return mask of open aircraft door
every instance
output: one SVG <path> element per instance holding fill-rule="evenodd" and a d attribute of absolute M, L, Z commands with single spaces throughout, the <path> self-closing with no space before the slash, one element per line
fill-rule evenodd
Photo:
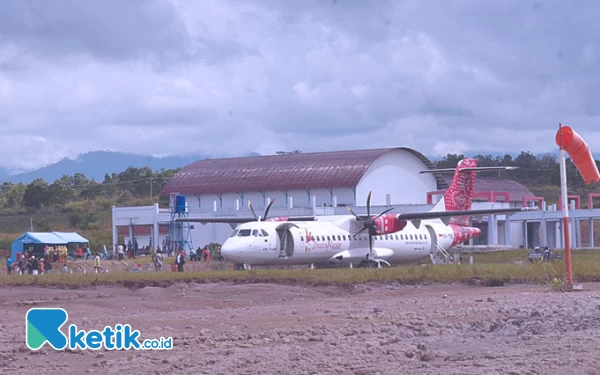
<path fill-rule="evenodd" d="M 277 247 L 279 250 L 279 258 L 288 258 L 293 256 L 294 250 L 294 239 L 290 228 L 298 228 L 298 226 L 292 223 L 284 223 L 276 227 L 277 237 Z"/>
<path fill-rule="evenodd" d="M 438 241 L 437 234 L 434 229 L 430 225 L 426 225 L 426 229 L 428 230 L 431 241 L 430 254 L 435 254 L 438 250 Z"/>

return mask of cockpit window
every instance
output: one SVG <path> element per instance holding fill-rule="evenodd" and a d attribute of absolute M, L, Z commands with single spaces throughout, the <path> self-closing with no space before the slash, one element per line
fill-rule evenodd
<path fill-rule="evenodd" d="M 257 229 L 253 229 L 255 230 L 252 230 L 252 236 L 257 237 L 258 237 L 262 236 L 261 232 Z"/>
<path fill-rule="evenodd" d="M 242 237 L 247 237 L 251 235 L 251 230 L 249 229 L 240 229 L 237 235 L 237 236 Z"/>
<path fill-rule="evenodd" d="M 237 235 L 238 231 L 239 230 L 234 230 L 230 237 L 235 237 Z"/>
<path fill-rule="evenodd" d="M 264 237 L 268 237 L 268 233 L 265 231 L 267 230 L 261 229 L 261 232 Z"/>

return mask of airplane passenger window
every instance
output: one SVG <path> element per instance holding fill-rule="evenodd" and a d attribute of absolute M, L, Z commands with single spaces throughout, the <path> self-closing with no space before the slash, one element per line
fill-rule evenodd
<path fill-rule="evenodd" d="M 401 233 L 400 238 L 402 240 L 404 240 L 404 237 Z"/>
<path fill-rule="evenodd" d="M 262 234 L 264 237 L 268 237 L 268 233 L 263 229 L 261 229 Z"/>
<path fill-rule="evenodd" d="M 304 241 L 304 237 L 302 236 L 300 236 L 301 241 L 303 242 Z"/>
<path fill-rule="evenodd" d="M 251 235 L 251 230 L 249 229 L 240 229 L 238 233 L 237 232 L 237 236 L 242 237 L 247 237 Z"/>
<path fill-rule="evenodd" d="M 399 240 L 399 237 L 396 233 L 395 238 L 397 240 Z"/>
<path fill-rule="evenodd" d="M 346 241 L 346 235 L 342 235 L 342 240 Z"/>
<path fill-rule="evenodd" d="M 339 242 L 340 241 L 342 240 L 340 235 L 337 236 Z"/>
<path fill-rule="evenodd" d="M 411 233 L 410 238 L 410 240 L 413 240 L 413 236 Z"/>
<path fill-rule="evenodd" d="M 330 236 L 327 236 L 327 241 L 330 241 Z"/>
<path fill-rule="evenodd" d="M 388 240 L 389 238 L 389 236 L 387 235 L 385 235 L 385 240 Z"/>

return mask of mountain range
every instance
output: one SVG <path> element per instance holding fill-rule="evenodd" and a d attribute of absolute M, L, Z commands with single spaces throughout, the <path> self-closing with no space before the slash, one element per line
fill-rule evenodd
<path fill-rule="evenodd" d="M 36 170 L 18 173 L 12 173 L 8 168 L 0 168 L 0 182 L 19 182 L 28 183 L 37 178 L 41 178 L 50 183 L 64 175 L 73 175 L 77 173 L 83 173 L 88 178 L 103 182 L 105 174 L 119 173 L 130 167 L 150 167 L 154 172 L 163 169 L 173 169 L 183 167 L 193 162 L 215 156 L 198 154 L 194 155 L 157 157 L 153 156 L 110 151 L 93 151 L 81 154 L 74 159 L 65 158 L 53 164 L 45 166 Z M 480 154 L 490 154 L 486 152 L 477 152 L 471 151 L 466 154 L 470 156 Z M 249 152 L 238 156 L 261 156 L 257 153 Z M 506 153 L 491 153 L 493 157 L 504 155 Z M 442 159 L 439 157 L 429 157 L 432 161 Z M 507 152 L 515 157 L 520 153 Z"/>
<path fill-rule="evenodd" d="M 87 153 L 81 154 L 74 159 L 65 158 L 53 164 L 31 171 L 16 174 L 12 173 L 6 168 L 0 168 L 0 181 L 17 183 L 19 182 L 28 183 L 35 179 L 40 178 L 50 183 L 65 175 L 73 175 L 76 173 L 83 173 L 86 177 L 100 182 L 104 180 L 105 174 L 120 173 L 130 167 L 149 167 L 154 171 L 159 171 L 162 169 L 173 169 L 183 167 L 193 162 L 211 157 L 210 155 L 198 155 L 174 156 L 158 157 L 119 152 L 107 151 L 93 151 Z M 239 156 L 255 156 L 261 154 L 253 153 L 249 153 Z"/>

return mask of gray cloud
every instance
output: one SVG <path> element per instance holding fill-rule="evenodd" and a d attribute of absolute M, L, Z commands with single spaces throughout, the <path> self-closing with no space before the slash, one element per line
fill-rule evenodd
<path fill-rule="evenodd" d="M 200 152 L 224 156 L 252 150 L 263 153 L 289 149 L 312 151 L 395 146 L 409 146 L 431 156 L 472 150 L 545 152 L 555 150 L 553 141 L 557 123 L 571 124 L 596 149 L 600 148 L 600 135 L 597 130 L 600 44 L 600 28 L 593 17 L 600 12 L 600 3 L 580 1 L 577 7 L 558 1 L 419 1 L 249 1 L 195 0 L 147 1 L 14 1 L 0 1 L 0 143 L 0 165 L 12 168 L 33 168 L 94 149 L 116 149 L 159 155 Z"/>
<path fill-rule="evenodd" d="M 91 1 L 65 0 L 48 1 L 40 0 L 3 0 L 0 16 L 0 34 L 10 43 L 16 44 L 27 53 L 61 59 L 64 55 L 87 54 L 99 59 L 118 59 L 143 58 L 150 53 L 167 54 L 174 51 L 183 56 L 189 42 L 184 25 L 177 10 L 170 2 L 158 0 L 129 0 L 125 1 L 115 0 Z"/>

